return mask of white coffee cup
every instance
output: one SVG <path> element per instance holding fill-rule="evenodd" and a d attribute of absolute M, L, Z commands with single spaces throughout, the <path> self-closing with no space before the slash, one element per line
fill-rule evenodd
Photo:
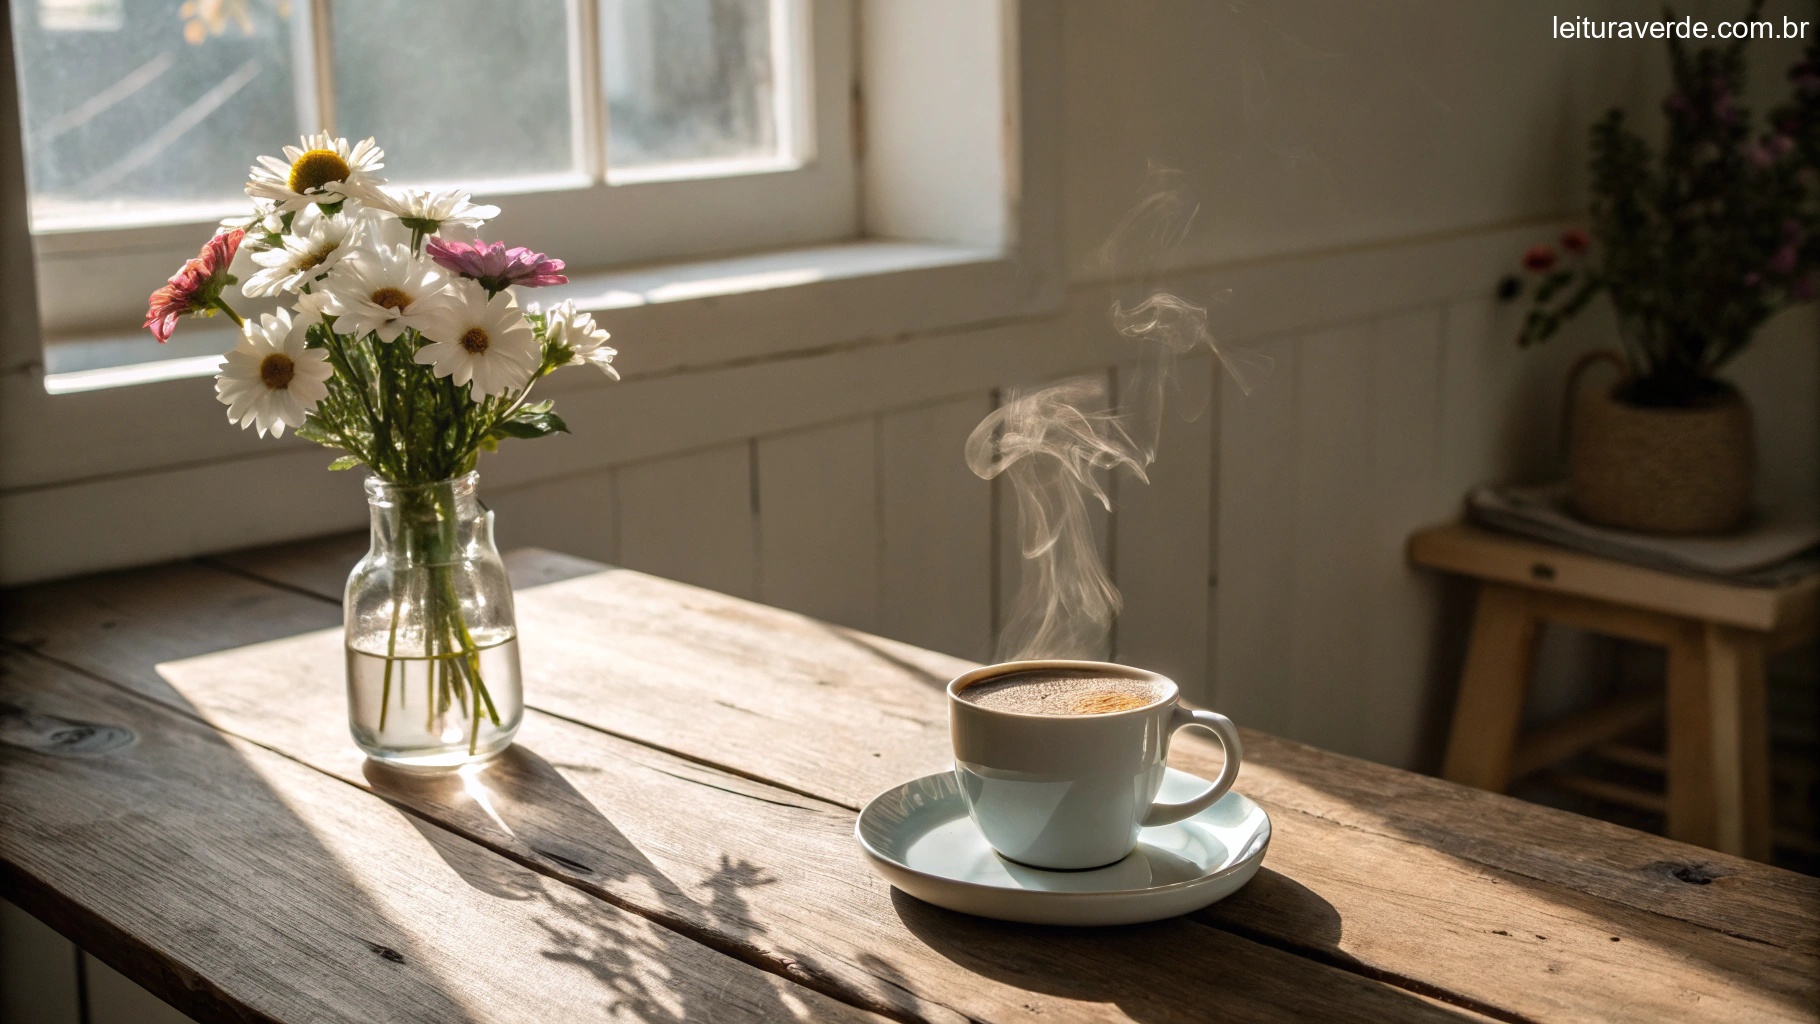
<path fill-rule="evenodd" d="M 1242 762 L 1242 748 L 1235 726 L 1223 715 L 1181 706 L 1178 686 L 1165 676 L 1121 665 L 1091 661 L 1033 660 L 992 664 L 956 677 L 947 688 L 956 774 L 973 819 L 990 845 L 1005 858 L 1035 867 L 1072 870 L 1096 868 L 1119 861 L 1135 849 L 1140 828 L 1176 822 L 1209 808 L 1230 790 Z M 1111 713 L 1058 715 L 1030 714 L 980 706 L 959 696 L 969 685 L 1032 671 L 1080 672 L 1159 683 L 1162 696 L 1146 706 Z M 1157 803 L 1171 736 L 1184 726 L 1198 726 L 1214 734 L 1224 748 L 1225 762 L 1219 776 L 1202 794 L 1181 803 Z"/>

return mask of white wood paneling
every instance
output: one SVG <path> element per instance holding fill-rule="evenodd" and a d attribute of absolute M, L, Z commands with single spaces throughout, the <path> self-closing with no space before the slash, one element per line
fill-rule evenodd
<path fill-rule="evenodd" d="M 749 598 L 758 596 L 757 565 L 752 508 L 751 445 L 737 443 L 687 455 L 626 466 L 617 471 L 614 486 L 618 507 L 619 562 L 626 567 Z"/>
<path fill-rule="evenodd" d="M 1353 745 L 1370 710 L 1364 684 L 1363 651 L 1368 638 L 1367 602 L 1373 599 L 1368 576 L 1372 482 L 1372 419 L 1376 397 L 1370 387 L 1373 352 L 1369 325 L 1356 325 L 1313 334 L 1303 340 L 1299 350 L 1295 471 L 1292 626 L 1289 732 L 1293 737 L 1341 750 Z"/>
<path fill-rule="evenodd" d="M 760 594 L 765 602 L 845 625 L 872 630 L 878 621 L 879 569 L 880 554 L 877 432 L 875 420 L 865 419 L 760 440 L 757 446 Z"/>
<path fill-rule="evenodd" d="M 1728 367 L 1724 375 L 1736 383 L 1751 403 L 1759 455 L 1759 500 L 1777 503 L 1814 503 L 1820 496 L 1820 402 L 1815 399 L 1820 387 L 1820 311 L 1810 307 L 1784 313 L 1766 324 L 1756 341 Z"/>
<path fill-rule="evenodd" d="M 601 471 L 491 492 L 483 489 L 482 497 L 496 513 L 496 537 L 501 550 L 530 546 L 543 547 L 616 565 L 619 561 L 613 472 Z"/>
<path fill-rule="evenodd" d="M 1205 704 L 1211 696 L 1207 683 L 1207 634 L 1211 556 L 1208 524 L 1211 514 L 1214 420 L 1207 408 L 1164 408 L 1156 461 L 1149 468 L 1147 485 L 1128 475 L 1120 478 L 1119 505 L 1114 516 L 1117 583 L 1125 601 L 1116 629 L 1115 659 L 1163 673 L 1177 680 L 1190 700 Z M 1181 405 L 1204 405 L 1214 366 L 1211 355 L 1184 360 L 1177 369 L 1187 399 Z M 1136 369 L 1125 368 L 1120 377 Z"/>
<path fill-rule="evenodd" d="M 1217 556 L 1218 564 L 1217 638 L 1212 648 L 1217 657 L 1212 692 L 1214 706 L 1241 724 L 1283 734 L 1290 724 L 1291 651 L 1295 643 L 1293 573 L 1296 433 L 1298 353 L 1294 338 L 1278 338 L 1256 345 L 1257 352 L 1274 360 L 1274 371 L 1247 396 L 1229 379 L 1221 379 L 1219 434 L 1221 438 Z"/>
<path fill-rule="evenodd" d="M 975 660 L 988 660 L 992 654 L 991 590 L 993 583 L 992 486 L 967 469 L 963 451 L 965 439 L 992 408 L 990 394 L 985 394 L 882 416 L 878 421 L 881 503 L 881 551 L 878 631 L 890 637 Z"/>
<path fill-rule="evenodd" d="M 1523 389 L 1513 385 L 1538 354 L 1521 350 L 1514 338 L 1520 327 L 1520 310 L 1499 305 L 1488 296 L 1452 303 L 1445 311 L 1446 343 L 1441 361 L 1442 377 L 1440 387 L 1442 412 L 1440 467 L 1443 487 L 1462 495 L 1473 485 L 1490 480 L 1520 479 L 1531 475 L 1539 468 L 1524 435 L 1533 431 Z"/>
<path fill-rule="evenodd" d="M 1405 539 L 1417 527 L 1445 518 L 1459 493 L 1443 489 L 1440 456 L 1442 315 L 1432 308 L 1388 318 L 1373 324 L 1371 339 L 1371 375 L 1363 384 L 1373 396 L 1370 442 L 1371 477 L 1363 563 L 1365 632 L 1360 689 L 1365 701 L 1363 729 L 1354 724 L 1350 752 L 1387 762 L 1409 764 L 1420 754 L 1425 710 L 1433 708 L 1434 687 L 1440 683 L 1432 666 L 1440 584 L 1433 574 L 1412 569 L 1404 556 Z"/>
<path fill-rule="evenodd" d="M 10 902 L 0 901 L 0 1021 L 22 1024 L 80 1024 L 77 965 L 78 951 L 69 941 Z"/>

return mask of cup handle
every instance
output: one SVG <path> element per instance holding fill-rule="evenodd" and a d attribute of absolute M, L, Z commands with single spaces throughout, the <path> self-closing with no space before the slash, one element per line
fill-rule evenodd
<path fill-rule="evenodd" d="M 1173 711 L 1170 723 L 1171 733 L 1184 727 L 1195 726 L 1210 731 L 1219 741 L 1225 754 L 1225 762 L 1219 775 L 1203 793 L 1181 803 L 1153 803 L 1140 824 L 1147 827 L 1176 822 L 1201 812 L 1214 804 L 1231 789 L 1242 763 L 1242 745 L 1234 723 L 1224 716 L 1207 710 L 1192 710 L 1178 705 Z"/>

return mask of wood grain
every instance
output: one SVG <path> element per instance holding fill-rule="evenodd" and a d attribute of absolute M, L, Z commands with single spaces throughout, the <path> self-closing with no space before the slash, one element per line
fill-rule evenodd
<path fill-rule="evenodd" d="M 1489 582 L 1479 585 L 1468 652 L 1455 704 L 1442 774 L 1453 782 L 1501 793 L 1511 778 L 1514 753 L 1519 739 L 1522 713 L 1534 666 L 1539 624 L 1531 610 L 1528 592 L 1501 583 Z"/>
<path fill-rule="evenodd" d="M 1251 734 L 1243 790 L 1264 800 L 1279 823 L 1268 876 L 1206 918 L 1221 928 L 1351 970 L 1497 1012 L 1537 1019 L 1651 1019 L 1647 1013 L 1687 1016 L 1687 998 L 1764 1019 L 1802 1019 L 1812 1001 L 1814 885 L 1798 876 L 1710 855 L 1648 836 Z M 536 555 L 514 561 L 557 583 L 520 593 L 534 705 L 783 787 L 849 807 L 910 773 L 941 768 L 946 744 L 938 687 L 962 662 L 672 584 L 556 556 Z M 114 630 L 81 621 L 82 599 L 67 585 L 33 594 L 65 627 L 38 635 L 47 654 L 128 676 L 168 698 L 173 665 L 157 673 L 137 668 L 119 616 L 126 605 L 156 624 L 172 602 L 109 597 Z M 241 579 L 192 595 L 189 614 L 205 620 L 252 598 Z M 240 692 L 266 688 L 238 670 L 209 697 L 210 716 L 226 723 Z M 1212 766 L 1207 747 L 1185 740 L 1177 749 L 1179 763 L 1205 771 Z M 1608 1006 L 1613 991 L 1652 994 L 1621 1015 Z M 268 701 L 247 698 L 234 714 L 255 720 L 270 713 Z M 586 633 L 613 653 L 567 647 L 563 635 Z M 338 721 L 318 742 L 341 750 Z M 1518 934 L 1550 937 L 1491 946 Z"/>
<path fill-rule="evenodd" d="M 473 841 L 657 924 L 846 1000 L 909 1020 L 1199 1021 L 1208 1005 L 1224 1006 L 1242 1020 L 1482 1020 L 1477 1014 L 1190 921 L 1111 933 L 1011 927 L 968 919 L 906 900 L 869 872 L 852 841 L 852 811 L 611 737 L 595 729 L 533 712 L 514 752 L 478 778 L 401 773 L 366 764 L 348 748 L 339 688 L 304 683 L 333 676 L 340 666 L 339 635 L 328 630 L 158 664 L 166 700 L 182 700 L 185 711 L 374 792 Z M 131 637 L 139 623 L 118 619 L 112 636 Z M 290 700 L 247 699 L 286 686 Z M 1164 975 L 1153 968 L 1165 960 L 1182 967 Z"/>
<path fill-rule="evenodd" d="M 184 1013 L 201 1021 L 545 1021 L 583 1014 L 650 1020 L 877 1020 L 774 974 L 758 970 L 573 888 L 551 880 L 311 769 L 30 655 L 4 652 L 0 694 L 43 713 L 125 727 L 138 742 L 100 755 L 74 758 L 1 745 L 0 890 Z"/>
<path fill-rule="evenodd" d="M 1496 579 L 1540 590 L 1557 591 L 1677 616 L 1769 632 L 1796 618 L 1813 619 L 1815 594 L 1820 592 L 1820 574 L 1776 587 L 1751 587 L 1721 583 L 1632 566 L 1534 541 L 1502 535 L 1467 525 L 1451 524 L 1427 529 L 1410 538 L 1410 556 L 1417 564 L 1485 579 Z"/>
<path fill-rule="evenodd" d="M 1244 791 L 1360 830 L 1413 839 L 1466 859 L 1809 955 L 1820 954 L 1820 881 L 1605 823 L 1245 730 L 1248 754 Z M 972 663 L 824 625 L 777 610 L 598 566 L 551 552 L 523 551 L 507 556 L 519 587 L 588 577 L 627 588 L 621 596 L 583 583 L 571 609 L 564 589 L 526 591 L 522 598 L 549 606 L 553 624 L 571 614 L 579 623 L 613 616 L 618 605 L 673 601 L 683 608 L 711 609 L 721 637 L 699 653 L 734 662 L 728 669 L 754 707 L 777 700 L 792 708 L 805 683 L 826 694 L 839 676 L 840 700 L 813 702 L 826 713 L 797 715 L 792 728 L 812 733 L 820 722 L 841 722 L 858 741 L 803 737 L 801 742 L 829 741 L 828 748 L 750 744 L 741 737 L 733 710 L 715 704 L 693 711 L 728 724 L 728 733 L 717 736 L 711 724 L 702 731 L 717 742 L 692 755 L 720 763 L 760 766 L 773 784 L 827 788 L 832 799 L 855 808 L 872 794 L 905 778 L 945 767 L 946 725 L 938 689 Z M 590 686 L 609 686 L 594 698 L 613 709 L 626 734 L 660 746 L 692 735 L 639 712 L 646 688 L 637 681 L 572 684 L 560 676 L 535 701 L 552 710 L 577 710 L 586 721 Z M 832 776 L 824 770 L 848 743 L 886 748 Z M 791 672 L 795 655 L 820 639 L 829 672 Z M 286 546 L 246 555 L 245 564 L 282 568 L 292 562 Z M 1177 747 L 1183 757 L 1218 757 L 1212 744 L 1183 733 Z M 621 619 L 628 634 L 662 628 L 663 613 Z M 18 593 L 34 595 L 33 605 L 51 601 L 61 589 L 40 587 Z M 74 615 L 82 600 L 69 607 L 44 606 L 53 618 Z M 768 665 L 764 674 L 740 670 L 741 658 Z M 1709 884 L 1679 882 L 1676 872 L 1717 879 Z M 868 729 L 896 742 L 867 744 Z M 1560 856 L 1556 844 L 1574 849 L 1573 858 Z"/>

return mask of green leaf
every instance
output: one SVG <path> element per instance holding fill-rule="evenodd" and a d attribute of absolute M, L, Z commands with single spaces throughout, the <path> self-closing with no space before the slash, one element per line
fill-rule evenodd
<path fill-rule="evenodd" d="M 302 438 L 328 447 L 337 448 L 341 447 L 338 441 L 334 438 L 312 417 L 294 431 L 295 435 Z"/>
<path fill-rule="evenodd" d="M 567 426 L 559 416 L 548 409 L 549 403 L 541 403 L 545 408 L 535 410 L 530 406 L 521 409 L 509 419 L 498 424 L 491 433 L 493 437 L 537 438 L 560 432 L 568 432 Z"/>
<path fill-rule="evenodd" d="M 332 471 L 339 471 L 353 469 L 364 464 L 357 457 L 350 455 L 345 455 L 334 459 L 327 468 Z"/>

